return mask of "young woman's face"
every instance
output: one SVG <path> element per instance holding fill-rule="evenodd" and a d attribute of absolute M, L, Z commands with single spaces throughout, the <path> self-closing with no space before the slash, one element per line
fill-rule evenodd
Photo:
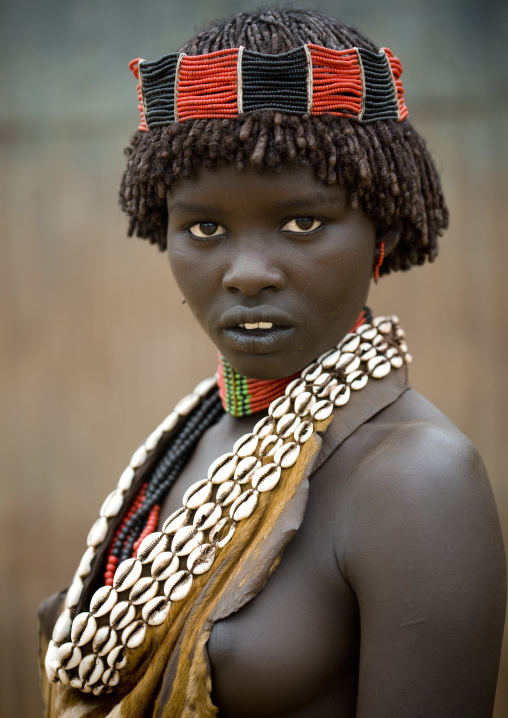
<path fill-rule="evenodd" d="M 212 341 L 238 372 L 249 377 L 263 379 L 281 378 L 297 372 L 339 341 L 354 324 L 366 300 L 374 261 L 375 243 L 375 226 L 362 210 L 351 210 L 346 189 L 338 185 L 326 186 L 317 179 L 311 170 L 288 166 L 279 174 L 257 172 L 250 168 L 240 172 L 231 164 L 213 171 L 202 170 L 192 179 L 179 181 L 168 193 L 168 239 L 169 259 L 174 276 L 189 306 Z"/>

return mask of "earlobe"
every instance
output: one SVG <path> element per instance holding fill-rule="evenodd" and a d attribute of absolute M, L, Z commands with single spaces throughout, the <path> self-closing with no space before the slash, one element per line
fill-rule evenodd
<path fill-rule="evenodd" d="M 384 243 L 384 257 L 388 256 L 397 246 L 400 240 L 401 236 L 401 232 L 400 228 L 396 227 L 389 230 L 382 235 L 378 236 L 376 240 L 376 260 L 377 258 L 377 253 L 379 249 L 380 243 Z"/>

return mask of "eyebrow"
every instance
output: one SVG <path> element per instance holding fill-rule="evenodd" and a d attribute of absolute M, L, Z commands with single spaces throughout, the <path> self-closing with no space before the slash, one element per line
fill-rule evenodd
<path fill-rule="evenodd" d="M 333 196 L 320 192 L 273 203 L 269 206 L 286 209 L 308 207 L 312 207 L 316 205 L 325 205 L 330 206 L 332 205 L 343 204 L 343 199 L 339 196 Z M 223 210 L 212 205 L 204 204 L 199 204 L 178 200 L 174 204 L 170 204 L 168 208 L 168 212 L 185 213 L 197 213 L 216 214 Z"/>

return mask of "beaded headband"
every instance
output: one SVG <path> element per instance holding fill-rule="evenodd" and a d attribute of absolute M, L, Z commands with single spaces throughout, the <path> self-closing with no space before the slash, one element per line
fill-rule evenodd
<path fill-rule="evenodd" d="M 243 46 L 192 57 L 183 53 L 171 53 L 152 63 L 137 58 L 128 65 L 138 81 L 138 94 L 141 123 L 138 129 L 144 131 L 154 127 L 199 118 L 227 118 L 266 109 L 294 115 L 321 115 L 325 113 L 366 122 L 388 119 L 403 120 L 408 116 L 401 79 L 402 65 L 388 48 L 381 48 L 379 53 L 356 47 L 338 51 L 310 44 L 275 56 L 247 50 Z"/>

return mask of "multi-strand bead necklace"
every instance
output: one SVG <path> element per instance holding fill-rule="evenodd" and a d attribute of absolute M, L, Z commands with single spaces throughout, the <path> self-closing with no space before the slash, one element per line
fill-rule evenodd
<path fill-rule="evenodd" d="M 203 432 L 200 428 L 205 421 L 210 427 L 222 412 L 215 379 L 202 381 L 191 394 L 183 399 L 135 453 L 113 492 L 107 497 L 87 539 L 88 546 L 66 597 L 64 609 L 56 623 L 46 656 L 45 666 L 50 681 L 66 684 L 95 695 L 110 691 L 121 682 L 120 672 L 127 662 L 127 652 L 141 645 L 150 629 L 166 621 L 172 603 L 186 599 L 196 577 L 210 570 L 223 547 L 233 539 L 238 522 L 246 520 L 256 510 L 260 493 L 275 490 L 287 470 L 297 462 L 302 446 L 313 434 L 317 423 L 327 419 L 335 409 L 348 403 L 352 392 L 363 389 L 371 378 L 380 379 L 410 360 L 403 332 L 396 317 L 379 317 L 348 334 L 337 346 L 322 355 L 286 386 L 284 393 L 269 405 L 268 414 L 234 444 L 232 451 L 219 457 L 209 467 L 207 477 L 192 485 L 183 495 L 183 506 L 166 519 L 161 531 L 151 531 L 156 526 L 155 509 L 174 481 Z M 182 427 L 153 472 L 158 481 L 150 480 L 127 513 L 116 532 L 108 560 L 106 583 L 93 594 L 87 611 L 76 614 L 76 607 L 83 591 L 83 581 L 90 572 L 95 555 L 107 536 L 109 523 L 124 509 L 124 498 L 132 483 L 135 473 L 167 433 L 176 429 L 180 423 Z M 136 557 L 131 555 L 137 544 Z"/>

